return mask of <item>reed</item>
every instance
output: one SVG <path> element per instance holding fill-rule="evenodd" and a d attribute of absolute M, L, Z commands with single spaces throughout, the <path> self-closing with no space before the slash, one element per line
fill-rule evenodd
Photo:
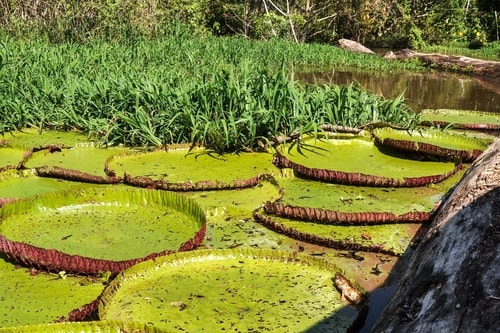
<path fill-rule="evenodd" d="M 329 86 L 307 85 L 294 79 L 293 71 L 348 63 L 345 51 L 317 45 L 302 45 L 298 47 L 284 41 L 259 42 L 233 38 L 190 38 L 174 36 L 161 41 L 132 40 L 126 43 L 106 43 L 97 41 L 83 45 L 77 44 L 52 45 L 47 43 L 4 40 L 0 61 L 0 131 L 5 132 L 30 127 L 40 128 L 78 129 L 100 139 L 104 145 L 159 145 L 173 143 L 201 143 L 219 152 L 254 148 L 261 142 L 273 137 L 318 130 L 318 126 L 324 123 L 348 126 L 358 126 L 371 121 L 385 121 L 404 126 L 412 123 L 412 114 L 401 97 L 394 100 L 386 100 L 362 90 L 357 86 Z M 371 56 L 375 69 L 389 68 L 393 64 Z M 356 55 L 352 55 L 350 65 L 357 65 Z"/>

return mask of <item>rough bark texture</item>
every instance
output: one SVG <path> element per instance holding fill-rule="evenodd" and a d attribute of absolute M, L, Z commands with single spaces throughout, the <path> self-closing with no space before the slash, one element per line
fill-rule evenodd
<path fill-rule="evenodd" d="M 352 40 L 346 39 L 341 39 L 337 42 L 339 43 L 339 47 L 345 49 L 355 52 L 360 53 L 371 54 L 375 55 L 375 52 L 374 52 L 360 43 Z"/>
<path fill-rule="evenodd" d="M 394 53 L 395 59 L 401 59 L 416 58 L 424 62 L 432 65 L 436 65 L 444 69 L 448 69 L 470 73 L 476 75 L 490 77 L 497 80 L 500 79 L 500 61 L 491 61 L 478 59 L 462 56 L 435 54 L 419 53 L 408 49 L 404 49 Z M 391 58 L 394 56 L 386 56 L 386 58 Z"/>
<path fill-rule="evenodd" d="M 371 332 L 498 332 L 498 315 L 500 311 L 500 276 L 498 270 L 500 260 L 500 139 L 497 139 L 474 163 L 435 217 L 428 232 L 411 257 L 407 270 L 403 276 L 394 294 Z"/>

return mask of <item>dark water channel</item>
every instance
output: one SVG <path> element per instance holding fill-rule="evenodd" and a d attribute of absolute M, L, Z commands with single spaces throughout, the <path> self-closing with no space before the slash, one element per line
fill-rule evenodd
<path fill-rule="evenodd" d="M 309 82 L 316 82 L 320 84 L 332 84 L 347 85 L 351 83 L 359 83 L 364 89 L 387 98 L 394 98 L 403 92 L 407 103 L 417 112 L 427 108 L 436 109 L 440 108 L 500 112 L 500 82 L 490 79 L 485 79 L 468 76 L 442 73 L 408 74 L 381 74 L 377 75 L 358 72 L 348 72 L 337 71 L 331 72 L 300 74 L 297 79 Z"/>

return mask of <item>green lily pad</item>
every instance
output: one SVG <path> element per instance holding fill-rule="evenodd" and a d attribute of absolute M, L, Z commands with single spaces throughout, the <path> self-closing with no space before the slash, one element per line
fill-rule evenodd
<path fill-rule="evenodd" d="M 99 148 L 91 146 L 87 147 L 76 146 L 71 148 L 66 148 L 56 151 L 43 150 L 33 153 L 24 164 L 25 167 L 32 168 L 43 166 L 55 166 L 67 169 L 75 170 L 93 175 L 98 175 L 105 176 L 105 162 L 110 156 L 124 152 L 127 149 L 117 147 L 103 148 Z"/>
<path fill-rule="evenodd" d="M 27 150 L 19 147 L 5 146 L 0 146 L 0 173 L 4 170 L 16 168 L 23 160 L 23 156 L 26 151 Z"/>
<path fill-rule="evenodd" d="M 280 189 L 277 184 L 274 184 L 268 181 L 263 180 L 256 186 L 249 188 L 215 191 L 202 191 L 184 192 L 181 194 L 193 199 L 206 211 L 208 216 L 216 216 L 223 213 L 225 219 L 227 216 L 237 217 L 251 217 L 252 211 L 259 207 L 263 202 L 276 200 L 281 196 Z"/>
<path fill-rule="evenodd" d="M 0 333 L 35 333 L 33 332 L 42 333 L 71 333 L 75 332 L 86 333 L 125 333 L 129 332 L 140 333 L 159 333 L 164 332 L 153 326 L 147 324 L 116 321 L 92 321 L 90 322 L 64 322 L 45 324 L 32 325 L 4 328 L 0 328 Z"/>
<path fill-rule="evenodd" d="M 18 171 L 11 170 L 0 174 L 0 198 L 13 198 L 17 199 L 29 197 L 29 196 L 64 190 L 68 190 L 74 188 L 89 187 L 90 185 L 83 184 L 61 180 L 37 177 L 31 170 L 16 170 Z"/>
<path fill-rule="evenodd" d="M 454 128 L 492 130 L 500 129 L 500 115 L 496 113 L 467 110 L 439 109 L 424 109 L 420 114 L 421 124 L 430 124 L 444 126 L 449 125 Z"/>
<path fill-rule="evenodd" d="M 482 141 L 469 137 L 456 135 L 452 133 L 429 129 L 430 130 L 397 130 L 385 127 L 376 129 L 373 132 L 377 143 L 404 151 L 416 152 L 448 158 L 460 158 L 465 162 L 471 162 L 481 154 L 486 149 L 488 145 Z"/>
<path fill-rule="evenodd" d="M 95 273 L 99 271 L 118 271 L 133 264 L 138 261 L 174 251 L 192 249 L 202 241 L 205 230 L 205 214 L 194 201 L 171 192 L 113 188 L 89 188 L 65 192 L 51 193 L 14 202 L 3 206 L 0 215 L 2 222 L 0 226 L 0 249 L 25 264 L 38 266 L 51 270 L 62 270 L 85 273 Z"/>
<path fill-rule="evenodd" d="M 332 280 L 338 271 L 336 267 L 323 260 L 290 252 L 248 250 L 200 250 L 170 255 L 139 264 L 121 273 L 111 282 L 103 293 L 98 309 L 99 317 L 106 320 L 129 320 L 151 323 L 161 329 L 177 331 L 199 332 L 205 330 L 209 332 L 233 331 L 262 332 L 267 331 L 296 332 L 305 331 L 313 326 L 320 331 L 344 332 L 352 325 L 359 314 L 358 310 L 343 301 Z"/>
<path fill-rule="evenodd" d="M 193 199 L 205 210 L 207 217 L 207 228 L 205 240 L 203 244 L 205 247 L 214 249 L 244 247 L 286 249 L 280 246 L 282 242 L 283 236 L 269 230 L 253 221 L 252 216 L 252 212 L 268 200 L 276 200 L 281 196 L 280 189 L 275 183 L 268 181 L 261 181 L 258 185 L 250 188 L 215 191 L 206 191 L 180 192 L 184 195 Z"/>
<path fill-rule="evenodd" d="M 273 163 L 281 168 L 292 168 L 300 176 L 328 182 L 355 185 L 394 187 L 403 187 L 422 186 L 441 181 L 447 178 L 459 170 L 462 166 L 457 166 L 453 163 L 409 160 L 401 153 L 394 152 L 390 155 L 383 152 L 371 141 L 363 138 L 343 139 L 323 138 L 319 140 L 310 137 L 306 137 L 300 141 L 278 147 Z"/>
<path fill-rule="evenodd" d="M 268 153 L 246 153 L 219 155 L 203 149 L 197 148 L 190 151 L 186 148 L 183 149 L 173 149 L 136 154 L 118 155 L 108 160 L 107 168 L 112 174 L 121 175 L 126 174 L 130 176 L 125 178 L 126 183 L 138 186 L 174 190 L 178 188 L 184 190 L 219 189 L 253 186 L 258 182 L 258 176 L 272 174 L 279 171 L 271 164 L 272 155 Z M 186 184 L 186 186 L 179 185 L 175 184 Z"/>
<path fill-rule="evenodd" d="M 464 173 L 464 169 L 442 182 L 439 187 L 431 186 L 400 188 L 388 188 L 356 186 L 315 182 L 288 175 L 277 179 L 283 192 L 280 202 L 287 205 L 326 209 L 344 212 L 390 212 L 398 215 L 413 211 L 431 211 L 445 193 L 460 180 Z"/>
<path fill-rule="evenodd" d="M 53 322 L 59 318 L 65 316 L 73 310 L 91 302 L 98 298 L 104 288 L 102 281 L 97 279 L 67 275 L 50 274 L 41 272 L 33 275 L 28 268 L 20 268 L 7 261 L 0 254 L 0 279 L 2 283 L 2 291 L 0 295 L 0 327 L 8 327 L 47 323 Z M 9 328 L 2 331 L 10 331 Z"/>
<path fill-rule="evenodd" d="M 71 147 L 78 144 L 83 145 L 88 145 L 91 141 L 87 136 L 80 132 L 76 131 L 63 131 L 45 130 L 41 132 L 36 129 L 25 129 L 24 131 L 4 133 L 1 139 L 12 145 L 30 148 L 47 146 L 48 145 L 57 145 L 63 147 Z"/>
<path fill-rule="evenodd" d="M 298 240 L 320 245 L 341 250 L 361 251 L 381 253 L 392 255 L 401 255 L 405 252 L 421 225 L 419 224 L 388 224 L 374 225 L 354 226 L 335 225 L 307 222 L 274 216 L 269 216 L 257 210 L 254 214 L 254 219 L 258 222 L 274 231 L 281 233 Z"/>

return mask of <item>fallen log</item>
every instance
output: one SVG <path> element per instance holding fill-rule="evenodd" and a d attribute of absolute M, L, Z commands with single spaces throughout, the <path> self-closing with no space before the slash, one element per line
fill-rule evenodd
<path fill-rule="evenodd" d="M 429 230 L 410 258 L 409 264 L 393 295 L 373 328 L 372 332 L 498 332 L 498 315 L 500 311 L 500 274 L 498 270 L 500 266 L 500 139 L 497 139 L 474 163 L 432 221 Z"/>
<path fill-rule="evenodd" d="M 393 58 L 401 60 L 415 58 L 423 62 L 432 66 L 436 66 L 442 69 L 469 73 L 474 75 L 490 77 L 496 79 L 500 79 L 500 61 L 495 61 L 485 60 L 461 56 L 453 55 L 435 54 L 421 53 L 408 49 L 398 50 L 385 55 L 386 58 Z"/>

